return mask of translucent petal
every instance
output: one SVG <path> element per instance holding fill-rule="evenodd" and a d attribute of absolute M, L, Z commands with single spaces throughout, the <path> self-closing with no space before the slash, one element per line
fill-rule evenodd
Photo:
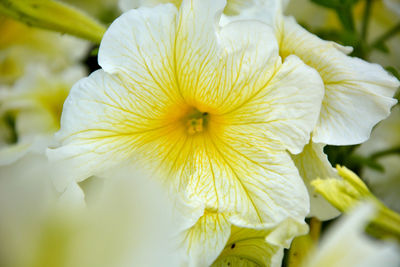
<path fill-rule="evenodd" d="M 306 186 L 310 196 L 310 210 L 309 217 L 316 217 L 321 220 L 326 220 L 331 219 L 339 215 L 341 213 L 336 209 L 327 201 L 320 194 L 316 193 L 314 187 L 310 184 L 314 179 L 319 178 L 323 179 L 326 178 L 333 178 L 338 177 L 336 170 L 331 165 L 323 151 L 324 145 L 311 142 L 305 146 L 303 151 L 297 155 L 292 155 L 292 157 Z"/>

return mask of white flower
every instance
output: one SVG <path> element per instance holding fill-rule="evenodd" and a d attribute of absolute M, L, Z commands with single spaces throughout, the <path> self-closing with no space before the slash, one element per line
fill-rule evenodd
<path fill-rule="evenodd" d="M 63 36 L 60 34 L 27 26 L 19 22 L 0 16 L 0 34 L 2 37 L 0 40 L 0 88 L 13 84 L 16 80 L 25 75 L 26 71 L 29 66 L 45 65 L 53 71 L 59 71 L 69 67 L 70 65 L 74 64 L 84 56 L 88 48 L 88 42 L 83 41 L 69 36 Z"/>
<path fill-rule="evenodd" d="M 85 75 L 84 69 L 79 66 L 73 66 L 59 73 L 51 71 L 45 66 L 41 65 L 31 66 L 26 69 L 26 74 L 16 81 L 13 86 L 2 90 L 0 96 L 0 113 L 11 117 L 15 125 L 15 133 L 17 140 L 13 143 L 9 143 L 5 142 L 0 148 L 0 165 L 8 164 L 13 162 L 29 151 L 35 151 L 43 154 L 46 147 L 53 142 L 53 135 L 60 127 L 60 120 L 63 104 L 73 84 Z"/>
<path fill-rule="evenodd" d="M 93 174 L 97 174 L 125 159 L 146 161 L 158 172 L 174 194 L 183 193 L 190 199 L 200 198 L 208 212 L 227 213 L 229 222 L 240 226 L 259 225 L 271 227 L 289 218 L 301 223 L 308 211 L 308 196 L 303 183 L 286 150 L 298 154 L 308 142 L 310 133 L 316 124 L 323 92 L 321 79 L 314 70 L 306 66 L 295 56 L 288 56 L 282 64 L 278 54 L 278 47 L 271 29 L 262 23 L 252 21 L 236 23 L 220 28 L 218 24 L 218 15 L 224 7 L 224 1 L 184 1 L 179 10 L 173 5 L 160 5 L 152 9 L 144 8 L 127 12 L 114 22 L 105 35 L 100 47 L 99 62 L 103 69 L 95 72 L 75 85 L 65 103 L 61 123 L 61 129 L 57 136 L 62 143 L 61 147 L 48 152 L 53 159 L 71 159 L 77 172 L 76 180 L 82 180 Z"/>
<path fill-rule="evenodd" d="M 139 166 L 120 166 L 103 175 L 103 179 L 110 175 L 113 179 L 102 180 L 94 178 L 83 186 L 86 192 L 86 206 L 76 206 L 73 199 L 58 199 L 58 195 L 53 188 L 51 180 L 53 176 L 65 171 L 64 167 L 54 168 L 43 155 L 28 154 L 12 165 L 0 167 L 0 211 L 2 215 L 0 219 L 0 246 L 1 264 L 5 266 L 50 266 L 83 267 L 91 266 L 104 267 L 113 266 L 117 267 L 136 266 L 182 266 L 178 263 L 182 258 L 169 241 L 170 234 L 174 232 L 169 213 L 170 208 L 161 190 Z"/>

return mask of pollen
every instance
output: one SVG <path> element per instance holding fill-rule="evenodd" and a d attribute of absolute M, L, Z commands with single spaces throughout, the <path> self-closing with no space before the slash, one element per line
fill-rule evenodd
<path fill-rule="evenodd" d="M 206 128 L 208 120 L 208 116 L 209 116 L 207 112 L 202 112 L 194 108 L 189 112 L 189 113 L 187 117 L 186 118 L 186 125 L 187 131 L 189 135 L 192 135 L 203 132 Z"/>

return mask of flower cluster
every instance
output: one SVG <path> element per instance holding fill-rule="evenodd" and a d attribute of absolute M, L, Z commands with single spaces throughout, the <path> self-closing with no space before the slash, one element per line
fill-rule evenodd
<path fill-rule="evenodd" d="M 79 62 L 82 54 L 77 49 L 87 50 L 85 43 L 72 44 L 74 57 L 57 46 L 57 58 L 61 63 L 47 61 L 52 55 L 52 47 L 44 47 L 42 38 L 49 38 L 54 33 L 17 26 L 30 32 L 35 44 L 22 39 L 8 24 L 0 25 L 0 31 L 13 34 L 0 47 L 0 80 L 7 84 L 0 96 L 1 127 L 5 127 L 0 158 L 4 171 L 25 182 L 26 171 L 15 166 L 33 166 L 38 183 L 44 182 L 51 195 L 41 202 L 51 227 L 64 220 L 58 231 L 67 237 L 59 242 L 76 249 L 67 249 L 68 261 L 55 252 L 55 266 L 155 266 L 161 263 L 153 257 L 157 254 L 167 266 L 281 266 L 284 248 L 290 248 L 293 239 L 308 232 L 307 216 L 319 221 L 335 218 L 345 209 L 338 208 L 352 187 L 340 177 L 343 171 L 334 169 L 323 150 L 326 145 L 343 146 L 360 144 L 368 139 L 374 126 L 389 115 L 397 100 L 393 97 L 400 84 L 396 78 L 380 66 L 349 55 L 352 51 L 351 47 L 320 39 L 283 13 L 287 1 L 273 0 L 170 0 L 120 0 L 119 5 L 124 13 L 110 25 L 102 38 L 98 52 L 98 68 L 87 77 Z M 34 65 L 6 51 L 18 48 L 22 44 L 28 46 L 24 52 L 35 51 Z M 363 221 L 349 227 L 358 233 L 373 212 L 366 205 L 354 213 Z M 95 251 L 108 241 L 124 248 L 97 259 Z M 302 262 L 305 266 L 320 266 L 328 255 L 323 254 Z M 29 257 L 25 266 L 48 264 L 40 255 Z M 395 245 L 378 245 L 396 261 Z M 98 219 L 99 224 L 81 234 L 70 228 L 95 224 Z M 332 200 L 316 183 L 322 183 L 327 192 L 346 192 Z M 19 217 L 0 205 L 11 218 Z M 151 185 L 132 181 L 138 180 L 151 181 Z M 68 224 L 70 217 L 83 217 Z M 101 234 L 114 227 L 113 234 Z M 380 201 L 376 208 L 386 211 Z M 14 61 L 23 64 L 14 70 Z M 392 235 L 400 234 L 389 227 Z M 46 255 L 45 246 L 38 250 Z M 364 200 L 356 196 L 354 202 Z M 33 152 L 35 160 L 28 158 Z"/>

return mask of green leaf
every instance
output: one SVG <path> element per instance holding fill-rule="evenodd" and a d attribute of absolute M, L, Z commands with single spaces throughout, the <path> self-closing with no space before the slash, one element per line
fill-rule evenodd
<path fill-rule="evenodd" d="M 32 26 L 69 34 L 89 40 L 99 44 L 105 31 L 105 27 L 92 18 L 78 10 L 62 3 L 51 0 L 0 0 L 0 14 L 7 16 Z"/>
<path fill-rule="evenodd" d="M 389 49 L 385 43 L 379 43 L 375 45 L 374 48 L 382 52 L 387 54 L 388 53 L 390 52 Z"/>

